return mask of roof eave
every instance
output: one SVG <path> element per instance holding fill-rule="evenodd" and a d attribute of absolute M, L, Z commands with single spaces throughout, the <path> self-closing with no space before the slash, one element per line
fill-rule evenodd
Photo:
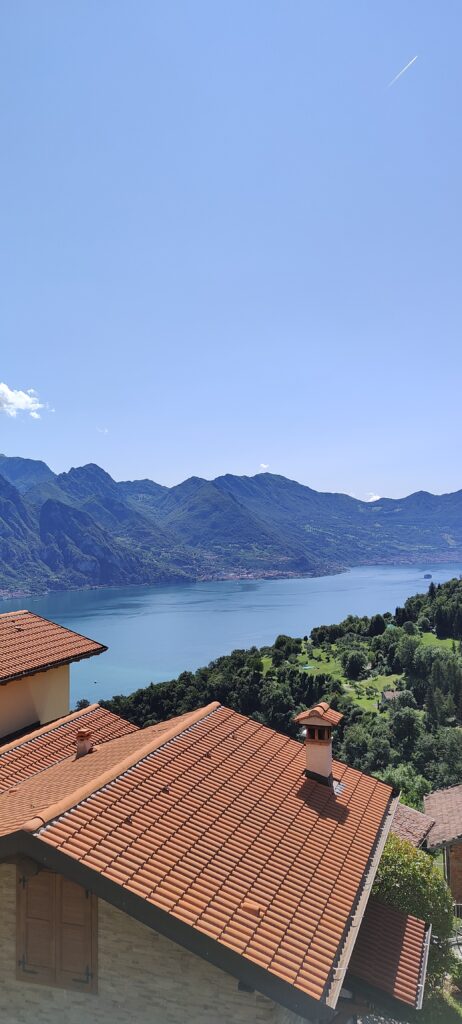
<path fill-rule="evenodd" d="M 287 1009 L 307 1020 L 328 1021 L 333 1019 L 335 1010 L 325 1002 L 318 1001 L 224 945 L 121 886 L 41 840 L 37 835 L 20 830 L 0 838 L 0 862 L 17 855 L 27 856 L 43 866 L 72 880 L 131 917 L 232 976 Z"/>
<path fill-rule="evenodd" d="M 335 1008 L 337 1004 L 351 957 L 375 878 L 386 841 L 388 837 L 399 800 L 399 793 L 392 793 L 377 836 L 376 841 L 370 855 L 369 864 L 355 908 L 349 920 L 348 930 L 344 936 L 343 948 L 337 965 L 333 970 L 333 978 L 327 999 L 328 1005 Z"/>
<path fill-rule="evenodd" d="M 462 834 L 452 836 L 443 838 L 433 841 L 431 839 L 431 835 L 426 836 L 427 849 L 432 852 L 443 849 L 454 844 L 458 844 L 462 842 Z"/>
<path fill-rule="evenodd" d="M 65 658 L 46 663 L 32 669 L 26 670 L 6 676 L 0 678 L 0 686 L 5 685 L 11 682 L 25 677 L 34 675 L 75 662 L 89 658 L 93 656 L 100 655 L 108 650 L 107 646 L 99 644 L 98 649 L 78 654 Z"/>
<path fill-rule="evenodd" d="M 425 990 L 425 985 L 428 963 L 432 930 L 432 926 L 428 924 L 426 931 L 421 966 L 418 990 L 418 997 L 416 1005 L 417 1011 L 422 1009 Z"/>

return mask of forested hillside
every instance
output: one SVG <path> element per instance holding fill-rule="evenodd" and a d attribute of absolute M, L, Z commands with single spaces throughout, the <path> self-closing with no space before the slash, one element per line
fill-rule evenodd
<path fill-rule="evenodd" d="M 320 626 L 303 638 L 278 637 L 272 647 L 236 651 L 193 673 L 184 672 L 174 681 L 141 689 L 129 696 L 102 702 L 106 707 L 142 726 L 188 711 L 215 699 L 280 731 L 295 736 L 294 714 L 324 698 L 346 716 L 335 734 L 335 755 L 361 770 L 376 774 L 400 788 L 404 800 L 420 808 L 423 795 L 431 789 L 462 783 L 462 580 L 456 579 L 436 587 L 432 582 L 427 593 L 415 595 L 394 612 L 366 617 L 350 616 L 339 624 Z M 394 693 L 393 699 L 382 700 L 383 691 Z"/>
<path fill-rule="evenodd" d="M 41 461 L 0 456 L 0 594 L 38 592 L 60 589 L 211 579 L 320 575 L 359 565 L 446 562 L 462 558 L 462 491 L 438 497 L 421 491 L 401 500 L 382 499 L 367 503 L 343 494 L 321 493 L 280 476 L 262 473 L 252 478 L 227 475 L 211 481 L 193 477 L 170 489 L 149 480 L 117 482 L 100 467 L 91 464 L 56 475 Z"/>

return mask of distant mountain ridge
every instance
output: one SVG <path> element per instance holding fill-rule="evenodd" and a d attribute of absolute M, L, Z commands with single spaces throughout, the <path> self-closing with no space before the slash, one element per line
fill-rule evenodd
<path fill-rule="evenodd" d="M 42 461 L 0 455 L 0 593 L 40 593 L 44 590 L 228 578 L 321 575 L 364 564 L 408 564 L 452 561 L 462 557 L 462 491 L 440 496 L 421 491 L 402 499 L 382 499 L 366 503 L 344 494 L 317 491 L 269 472 L 252 477 L 225 475 L 210 481 L 194 476 L 169 489 L 148 479 L 117 482 L 95 463 L 56 474 Z"/>

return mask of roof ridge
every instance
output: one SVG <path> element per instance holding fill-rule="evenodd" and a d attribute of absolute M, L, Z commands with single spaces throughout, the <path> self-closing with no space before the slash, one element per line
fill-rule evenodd
<path fill-rule="evenodd" d="M 184 721 L 177 723 L 170 729 L 158 734 L 145 745 L 124 758 L 116 765 L 65 797 L 43 809 L 42 814 L 25 821 L 21 826 L 21 831 L 35 832 L 79 804 L 88 797 L 101 790 L 159 748 L 202 720 L 215 711 L 221 706 L 219 701 L 215 701 L 191 713 L 189 721 L 185 725 Z"/>
<path fill-rule="evenodd" d="M 451 790 L 462 789 L 462 783 L 456 783 L 456 784 L 444 787 L 441 787 L 424 795 L 424 804 L 427 799 L 431 799 L 432 797 L 441 793 L 445 793 Z"/>
<path fill-rule="evenodd" d="M 3 745 L 0 744 L 0 758 L 11 750 L 27 744 L 43 735 L 48 734 L 74 720 L 83 717 L 91 711 L 101 706 L 96 702 L 82 709 L 72 712 L 67 715 L 48 723 L 33 731 L 15 739 Z"/>
<path fill-rule="evenodd" d="M 0 613 L 0 618 L 5 617 L 24 614 L 28 612 L 28 609 L 20 609 L 16 610 L 12 610 L 8 612 L 6 612 Z M 33 614 L 37 614 L 35 613 L 30 613 Z"/>

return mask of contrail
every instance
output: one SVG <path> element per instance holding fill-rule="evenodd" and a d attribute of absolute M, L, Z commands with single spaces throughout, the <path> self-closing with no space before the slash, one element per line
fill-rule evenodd
<path fill-rule="evenodd" d="M 406 66 L 402 68 L 398 74 L 389 82 L 387 88 L 390 88 L 410 67 L 414 64 L 418 57 L 417 55 L 410 60 Z"/>

